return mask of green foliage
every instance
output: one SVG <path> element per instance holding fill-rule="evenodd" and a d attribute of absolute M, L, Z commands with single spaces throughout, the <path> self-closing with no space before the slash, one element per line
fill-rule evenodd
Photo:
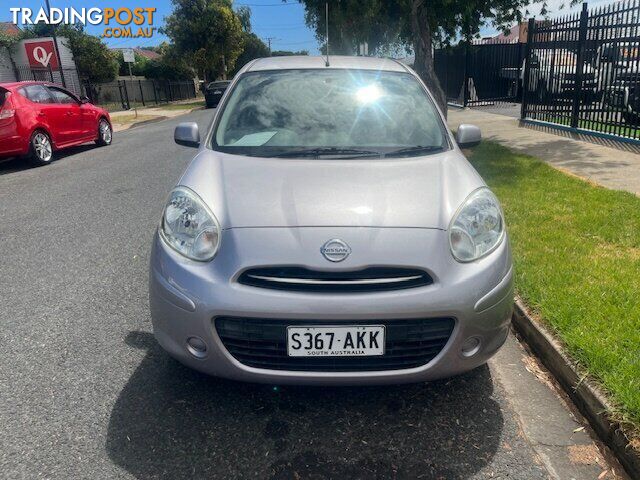
<path fill-rule="evenodd" d="M 244 49 L 242 53 L 238 58 L 236 62 L 235 67 L 231 72 L 229 76 L 232 77 L 247 63 L 257 58 L 268 57 L 269 55 L 269 50 L 267 46 L 258 36 L 253 33 L 245 32 L 244 35 Z"/>
<path fill-rule="evenodd" d="M 152 49 L 162 56 L 160 59 L 150 61 L 145 76 L 151 78 L 173 80 L 180 80 L 191 79 L 195 77 L 196 73 L 186 57 L 178 52 L 175 46 L 164 42 Z"/>
<path fill-rule="evenodd" d="M 11 49 L 19 40 L 19 38 L 15 36 L 9 35 L 1 31 L 0 32 L 0 48 L 4 48 Z"/>
<path fill-rule="evenodd" d="M 231 0 L 172 0 L 174 7 L 173 13 L 167 17 L 165 26 L 162 30 L 173 42 L 178 52 L 189 57 L 200 73 L 205 78 L 215 78 L 225 75 L 227 71 L 233 70 L 236 61 L 242 52 L 245 39 L 243 25 L 239 16 L 233 11 Z"/>
<path fill-rule="evenodd" d="M 251 11 L 250 7 L 246 6 L 241 6 L 236 10 L 236 14 L 241 22 L 242 27 L 245 32 L 251 32 L 252 29 L 251 24 Z"/>
<path fill-rule="evenodd" d="M 67 44 L 73 55 L 79 74 L 83 78 L 95 83 L 108 82 L 114 80 L 118 71 L 118 66 L 117 54 L 109 50 L 105 44 L 97 37 L 85 33 L 82 24 L 75 25 L 61 25 L 57 27 L 55 32 L 58 37 L 63 37 L 69 40 Z M 51 25 L 37 24 L 23 29 L 23 38 L 32 38 L 44 36 L 51 36 L 53 32 Z"/>

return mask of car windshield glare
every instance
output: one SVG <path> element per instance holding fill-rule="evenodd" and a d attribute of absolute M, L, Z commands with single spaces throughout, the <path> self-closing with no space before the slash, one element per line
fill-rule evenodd
<path fill-rule="evenodd" d="M 399 151 L 398 156 L 418 156 L 440 151 L 448 146 L 442 121 L 432 101 L 416 78 L 408 73 L 368 70 L 322 69 L 251 72 L 244 74 L 233 88 L 215 129 L 211 148 L 229 153 L 263 157 L 285 156 L 289 153 L 310 152 L 305 158 L 326 156 L 352 158 L 360 155 L 371 158 L 373 152 L 388 157 Z"/>

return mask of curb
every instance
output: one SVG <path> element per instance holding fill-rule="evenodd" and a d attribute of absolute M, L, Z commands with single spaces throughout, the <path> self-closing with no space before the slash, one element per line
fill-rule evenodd
<path fill-rule="evenodd" d="M 564 351 L 560 344 L 546 328 L 532 319 L 527 312 L 525 307 L 521 300 L 517 297 L 512 322 L 517 331 L 555 377 L 582 414 L 587 418 L 597 435 L 613 452 L 632 478 L 640 478 L 640 451 L 633 448 L 618 422 L 609 419 L 607 413 L 611 408 L 610 404 L 597 386 L 590 380 L 579 374 L 574 363 Z"/>

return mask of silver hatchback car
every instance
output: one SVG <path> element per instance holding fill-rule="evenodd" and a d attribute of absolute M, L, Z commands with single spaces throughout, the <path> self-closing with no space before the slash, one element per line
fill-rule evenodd
<path fill-rule="evenodd" d="M 512 260 L 500 204 L 459 149 L 480 142 L 479 128 L 462 124 L 453 137 L 426 87 L 412 70 L 391 59 L 332 56 L 328 67 L 322 57 L 283 57 L 254 60 L 240 71 L 222 98 L 211 127 L 201 140 L 196 123 L 181 123 L 175 130 L 175 141 L 199 149 L 168 199 L 153 244 L 150 269 L 150 302 L 155 336 L 162 347 L 182 363 L 212 375 L 246 381 L 306 384 L 375 384 L 425 381 L 458 374 L 483 364 L 499 349 L 507 337 L 513 305 Z"/>

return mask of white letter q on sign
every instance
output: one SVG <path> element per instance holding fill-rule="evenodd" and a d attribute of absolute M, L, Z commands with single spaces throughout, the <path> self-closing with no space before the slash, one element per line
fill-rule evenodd
<path fill-rule="evenodd" d="M 33 49 L 33 56 L 34 60 L 46 67 L 49 63 L 52 56 L 52 52 L 47 53 L 45 49 L 40 46 L 38 46 Z"/>

